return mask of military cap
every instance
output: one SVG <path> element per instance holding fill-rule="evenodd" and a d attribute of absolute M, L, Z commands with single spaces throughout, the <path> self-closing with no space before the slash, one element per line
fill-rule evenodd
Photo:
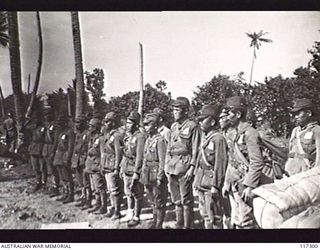
<path fill-rule="evenodd" d="M 140 122 L 140 114 L 138 112 L 134 111 L 132 111 L 129 115 L 127 119 L 128 119 L 137 124 Z"/>
<path fill-rule="evenodd" d="M 89 125 L 95 126 L 99 126 L 100 124 L 100 120 L 96 118 L 92 118 L 89 122 Z"/>
<path fill-rule="evenodd" d="M 223 108 L 220 114 L 219 118 L 224 118 L 222 117 L 228 116 L 228 110 L 224 108 L 224 110 Z"/>
<path fill-rule="evenodd" d="M 164 112 L 161 108 L 155 107 L 157 108 L 154 108 L 152 113 L 158 114 L 158 115 L 162 116 Z"/>
<path fill-rule="evenodd" d="M 309 108 L 313 109 L 314 108 L 314 104 L 313 106 L 312 100 L 305 98 L 301 99 L 296 99 L 294 102 L 294 103 L 293 107 L 291 111 L 293 112 L 297 112 L 303 109 Z"/>
<path fill-rule="evenodd" d="M 146 115 L 143 121 L 144 124 L 148 124 L 152 122 L 158 122 L 159 120 L 159 114 L 155 113 L 150 113 Z"/>
<path fill-rule="evenodd" d="M 177 97 L 173 104 L 174 107 L 189 108 L 190 104 L 188 99 L 185 97 Z"/>
<path fill-rule="evenodd" d="M 103 120 L 104 122 L 108 121 L 112 121 L 116 119 L 116 117 L 117 117 L 115 112 L 108 112 L 105 116 Z"/>
<path fill-rule="evenodd" d="M 232 96 L 234 97 L 227 98 L 226 107 L 229 108 L 233 108 L 246 109 L 247 107 L 245 101 L 246 100 L 242 97 L 238 96 Z"/>
<path fill-rule="evenodd" d="M 218 108 L 214 105 L 208 104 L 209 105 L 204 105 L 199 112 L 198 119 L 203 119 L 209 116 L 213 117 L 214 118 L 218 118 L 219 116 L 219 112 Z"/>

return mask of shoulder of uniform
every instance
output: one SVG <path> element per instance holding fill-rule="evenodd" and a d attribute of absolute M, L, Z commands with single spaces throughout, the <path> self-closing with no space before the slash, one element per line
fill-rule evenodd
<path fill-rule="evenodd" d="M 312 129 L 315 133 L 320 134 L 320 125 L 316 124 L 318 125 L 315 125 Z"/>
<path fill-rule="evenodd" d="M 190 119 L 188 119 L 186 125 L 192 128 L 197 127 L 198 127 L 198 124 L 194 121 Z"/>
<path fill-rule="evenodd" d="M 260 135 L 259 133 L 255 128 L 251 127 L 247 127 L 244 132 L 246 136 L 251 137 L 259 137 Z"/>

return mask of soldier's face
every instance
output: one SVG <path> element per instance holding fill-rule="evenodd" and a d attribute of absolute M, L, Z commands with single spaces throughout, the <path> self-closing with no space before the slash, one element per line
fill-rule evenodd
<path fill-rule="evenodd" d="M 111 130 L 113 126 L 113 122 L 109 120 L 107 121 L 105 121 L 104 124 L 105 130 L 107 131 Z"/>
<path fill-rule="evenodd" d="M 231 109 L 228 113 L 227 119 L 229 122 L 230 126 L 235 126 L 237 125 L 239 120 L 241 116 L 241 113 L 239 116 L 239 112 L 233 112 Z"/>
<path fill-rule="evenodd" d="M 299 126 L 304 126 L 308 123 L 311 116 L 309 111 L 303 110 L 299 110 L 301 111 L 296 112 L 294 117 L 295 119 L 296 124 Z"/>
<path fill-rule="evenodd" d="M 135 125 L 134 122 L 128 119 L 127 118 L 126 125 L 126 131 L 128 132 L 132 132 Z"/>
<path fill-rule="evenodd" d="M 186 117 L 186 110 L 180 107 L 174 107 L 173 110 L 174 119 L 175 121 L 179 121 L 184 118 Z"/>
<path fill-rule="evenodd" d="M 157 128 L 156 124 L 154 122 L 150 122 L 147 124 L 145 124 L 144 128 L 146 132 L 146 133 L 151 134 L 155 132 Z"/>
<path fill-rule="evenodd" d="M 213 121 L 214 122 L 212 118 L 210 117 L 206 117 L 206 118 L 199 120 L 200 127 L 202 131 L 206 133 L 209 132 L 213 125 Z"/>
<path fill-rule="evenodd" d="M 221 129 L 227 129 L 230 125 L 229 120 L 228 122 L 227 116 L 224 116 L 220 118 L 219 121 L 219 122 Z"/>

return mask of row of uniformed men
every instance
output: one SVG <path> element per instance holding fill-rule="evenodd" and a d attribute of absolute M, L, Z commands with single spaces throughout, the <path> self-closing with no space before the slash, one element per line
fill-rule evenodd
<path fill-rule="evenodd" d="M 193 221 L 193 210 L 194 206 L 193 187 L 198 191 L 200 213 L 203 218 L 205 228 L 223 228 L 223 217 L 226 228 L 258 228 L 253 215 L 252 198 L 252 189 L 273 181 L 273 176 L 267 171 L 259 141 L 260 135 L 246 120 L 247 106 L 241 97 L 236 96 L 228 99 L 224 110 L 220 113 L 215 105 L 204 105 L 197 118 L 198 123 L 188 117 L 190 104 L 187 98 L 178 96 L 173 105 L 174 122 L 170 130 L 164 127 L 161 114 L 158 110 L 146 115 L 143 121 L 144 129 L 139 128 L 140 116 L 134 112 L 127 117 L 125 131 L 120 128 L 120 120 L 114 112 L 107 113 L 102 125 L 98 119 L 90 119 L 88 132 L 85 118 L 76 119 L 76 136 L 68 125 L 68 120 L 61 115 L 56 125 L 51 122 L 46 113 L 46 126 L 42 126 L 40 118 L 30 146 L 31 162 L 37 177 L 36 191 L 46 184 L 47 168 L 52 173 L 53 187 L 49 193 L 51 197 L 60 195 L 59 185 L 61 180 L 63 184 L 62 196 L 58 200 L 67 203 L 74 201 L 74 186 L 72 178 L 72 167 L 77 174 L 77 178 L 83 189 L 83 200 L 75 205 L 85 209 L 92 207 L 90 211 L 99 214 L 106 214 L 113 219 L 120 219 L 120 197 L 121 177 L 124 183 L 124 191 L 127 198 L 127 214 L 124 219 L 130 227 L 139 224 L 144 188 L 153 207 L 153 219 L 152 228 L 161 228 L 164 221 L 168 186 L 172 201 L 175 205 L 176 221 L 176 228 L 190 228 Z M 290 142 L 290 152 L 286 167 L 287 172 L 294 174 L 312 167 L 318 162 L 319 127 L 316 123 L 312 104 L 309 100 L 303 99 L 296 102 L 293 110 L 296 114 L 298 126 L 293 132 Z M 106 189 L 110 196 L 111 208 L 107 211 L 107 200 Z M 92 190 L 97 202 L 91 207 Z"/>

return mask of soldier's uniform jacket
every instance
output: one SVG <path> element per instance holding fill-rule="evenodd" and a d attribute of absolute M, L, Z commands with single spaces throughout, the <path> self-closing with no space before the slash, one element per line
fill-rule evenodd
<path fill-rule="evenodd" d="M 121 167 L 122 172 L 127 174 L 129 175 L 133 175 L 133 173 L 141 174 L 141 170 L 143 161 L 143 157 L 145 140 L 145 134 L 142 133 L 138 130 L 132 134 L 126 135 L 123 142 L 124 143 L 123 148 L 123 157 L 120 165 Z"/>
<path fill-rule="evenodd" d="M 90 135 L 89 133 L 88 152 L 87 157 L 85 163 L 85 171 L 90 174 L 97 173 L 95 172 L 100 172 L 100 162 L 101 158 L 100 147 L 100 134 L 98 133 L 91 133 Z"/>
<path fill-rule="evenodd" d="M 158 133 L 151 137 L 149 136 L 146 140 L 144 150 L 144 157 L 142 169 L 141 179 L 141 183 L 145 185 L 151 184 L 155 184 L 157 180 L 162 181 L 165 177 L 164 170 L 166 151 L 166 139 L 162 135 Z"/>
<path fill-rule="evenodd" d="M 198 152 L 200 141 L 200 131 L 198 126 L 193 120 L 187 119 L 181 124 L 177 122 L 173 123 L 171 127 L 171 137 L 168 145 L 166 157 L 165 171 L 170 174 L 176 175 L 185 174 L 191 165 L 196 166 Z"/>
<path fill-rule="evenodd" d="M 158 133 L 159 131 L 160 135 L 164 137 L 167 143 L 170 141 L 171 133 L 170 129 L 164 125 L 163 125 L 159 128 L 158 129 Z"/>
<path fill-rule="evenodd" d="M 45 127 L 43 126 L 38 126 L 33 129 L 32 134 L 31 141 L 28 149 L 30 154 L 30 155 L 34 155 L 41 156 L 42 151 L 43 147 L 44 139 Z"/>
<path fill-rule="evenodd" d="M 265 167 L 261 148 L 259 142 L 259 134 L 256 129 L 252 127 L 246 122 L 240 122 L 240 123 L 237 129 L 237 133 L 234 134 L 233 138 L 230 138 L 232 142 L 229 149 L 228 169 L 226 177 L 226 185 L 234 184 L 238 184 L 239 189 L 242 189 L 246 187 L 250 187 L 255 188 L 264 183 L 264 181 L 271 182 L 262 176 L 264 176 L 263 171 Z M 240 151 L 241 154 L 236 153 Z M 241 157 L 242 155 L 244 159 Z"/>
<path fill-rule="evenodd" d="M 87 130 L 84 130 L 84 131 L 76 133 L 74 151 L 73 150 L 72 161 L 72 166 L 73 168 L 77 168 L 79 166 L 84 166 L 87 157 L 88 149 L 89 136 Z"/>
<path fill-rule="evenodd" d="M 101 167 L 103 171 L 108 172 L 112 172 L 115 170 L 120 170 L 120 163 L 122 159 L 122 151 L 121 142 L 123 138 L 123 134 L 120 131 L 115 129 L 108 132 L 100 137 L 100 141 L 101 163 Z"/>
<path fill-rule="evenodd" d="M 71 161 L 74 145 L 74 133 L 72 129 L 68 128 L 66 128 L 60 132 L 58 137 L 57 142 L 56 150 L 54 158 L 53 165 L 67 165 L 72 162 Z"/>
<path fill-rule="evenodd" d="M 307 170 L 315 166 L 319 166 L 320 162 L 320 127 L 317 122 L 312 122 L 308 124 L 303 128 L 299 127 L 295 127 L 292 133 L 289 143 L 289 158 L 286 164 L 285 170 L 286 169 L 290 175 Z"/>
<path fill-rule="evenodd" d="M 215 130 L 210 132 L 206 135 L 203 134 L 200 146 L 198 157 L 196 174 L 194 184 L 198 189 L 209 190 L 213 187 L 217 188 L 221 191 L 224 180 L 228 160 L 227 149 L 227 144 L 226 140 L 222 134 L 219 131 Z"/>
<path fill-rule="evenodd" d="M 58 140 L 59 132 L 59 131 L 55 124 L 53 123 L 54 122 L 50 123 L 45 126 L 44 137 L 44 142 L 42 152 L 42 156 L 45 157 L 53 157 L 55 152 Z"/>

